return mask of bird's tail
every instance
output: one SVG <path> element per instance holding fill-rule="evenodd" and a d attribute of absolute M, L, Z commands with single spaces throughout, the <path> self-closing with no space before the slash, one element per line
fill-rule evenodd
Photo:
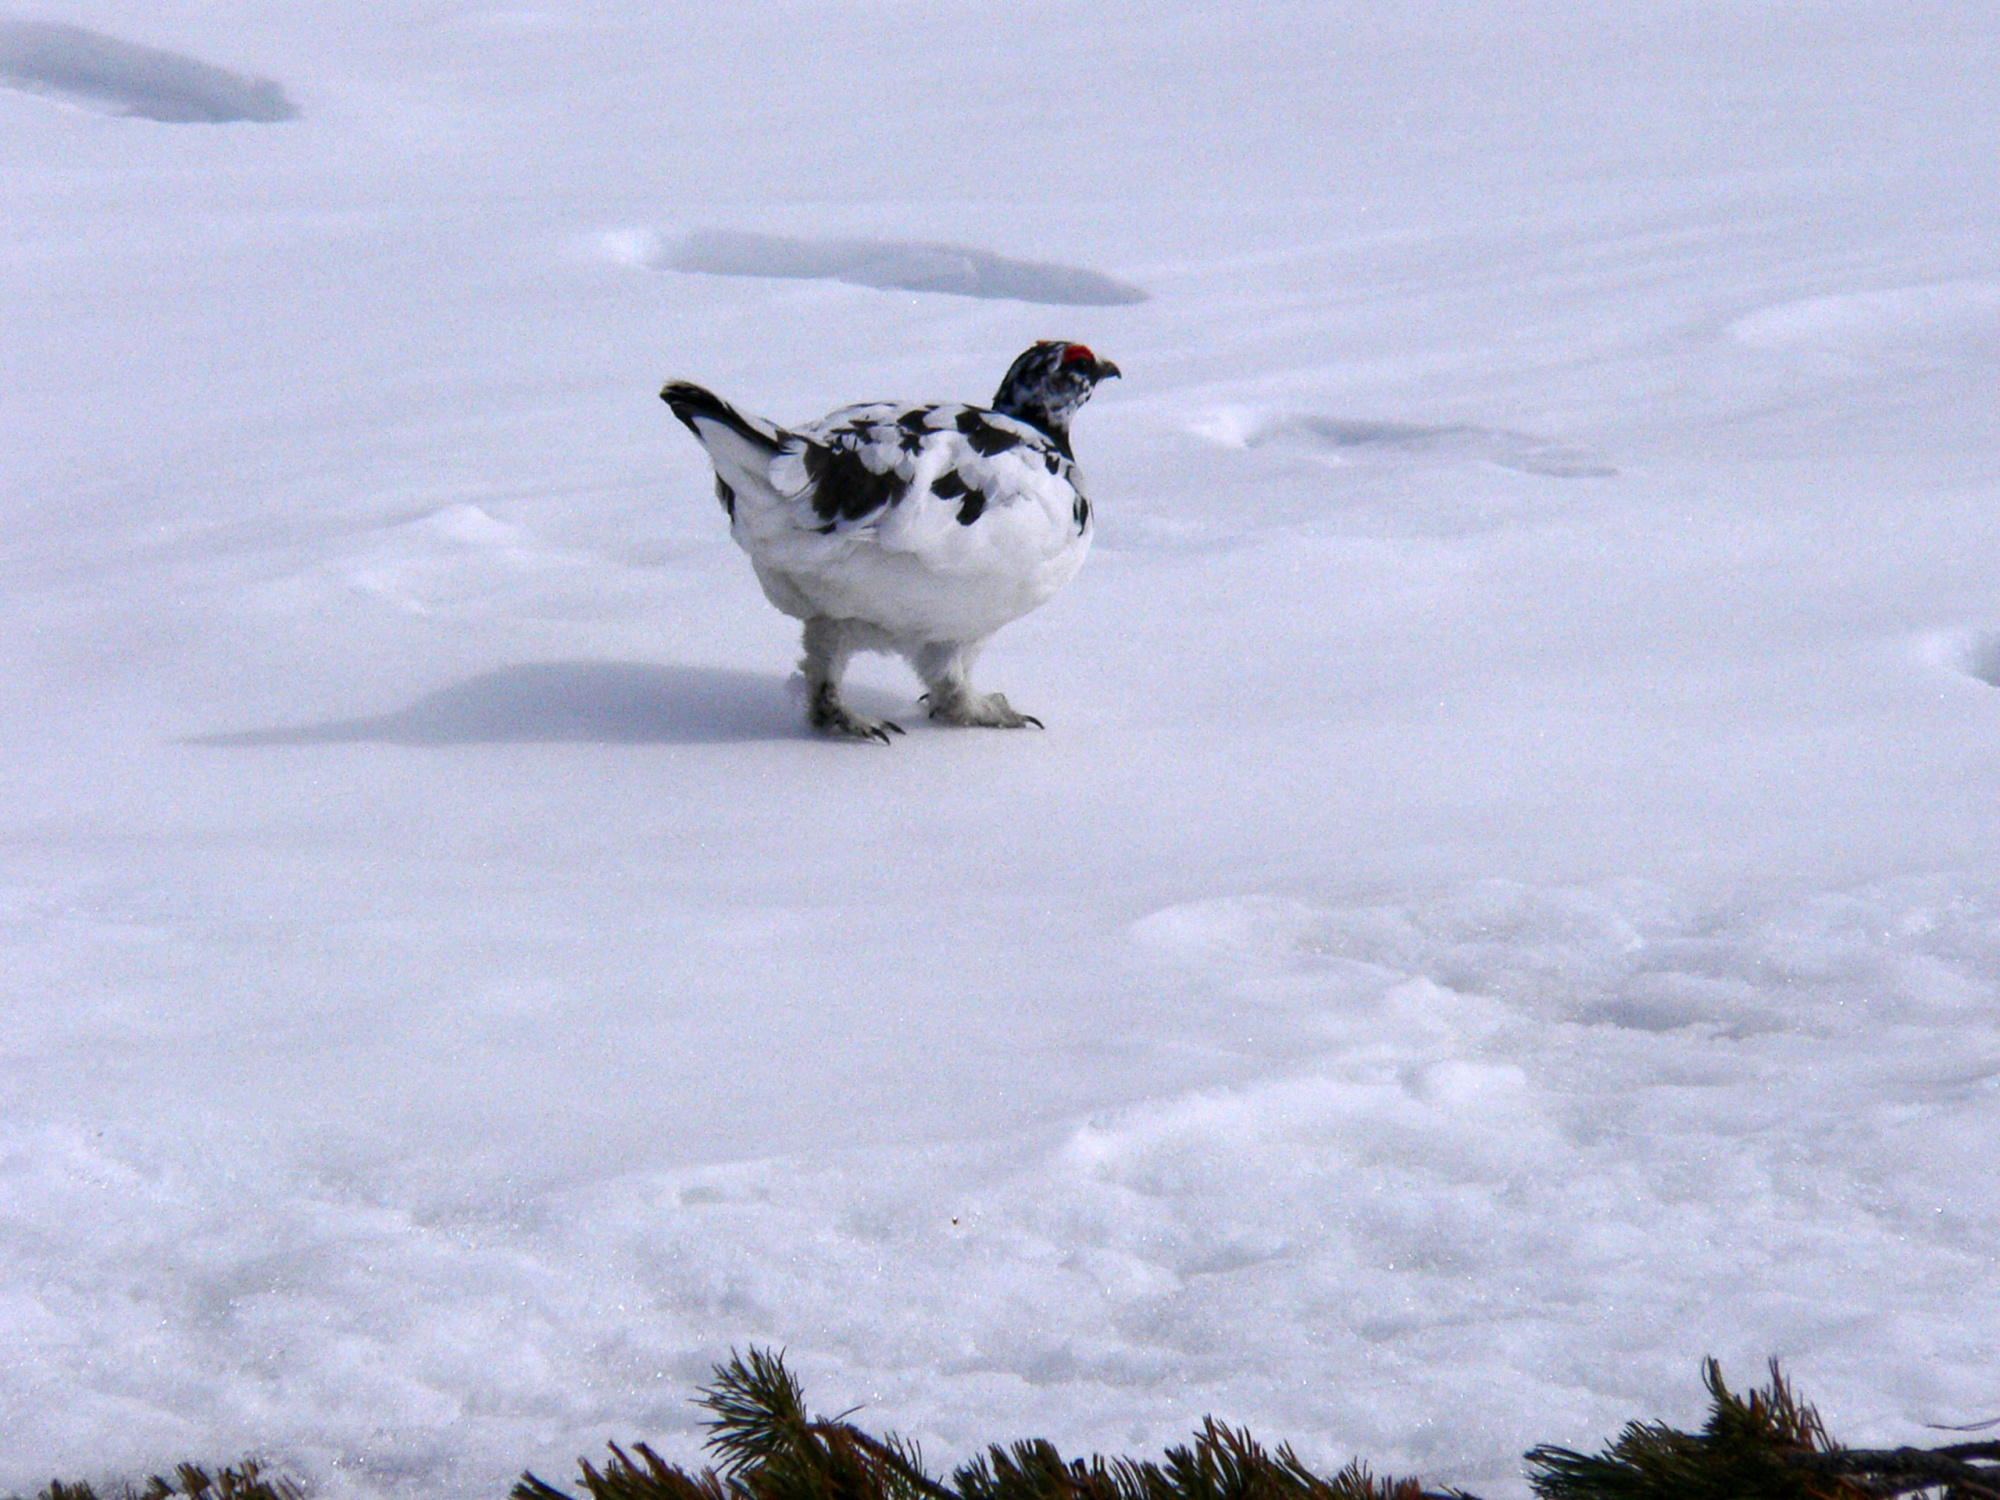
<path fill-rule="evenodd" d="M 710 446 L 713 435 L 720 431 L 765 452 L 767 457 L 776 453 L 788 436 L 772 424 L 744 414 L 704 387 L 685 381 L 672 381 L 661 390 L 661 397 L 676 417 L 706 446 Z"/>
<path fill-rule="evenodd" d="M 661 396 L 677 419 L 687 426 L 711 457 L 718 479 L 718 496 L 734 518 L 736 494 L 746 489 L 753 493 L 770 491 L 769 467 L 789 435 L 768 422 L 745 415 L 707 389 L 686 381 L 673 381 L 662 389 Z"/>

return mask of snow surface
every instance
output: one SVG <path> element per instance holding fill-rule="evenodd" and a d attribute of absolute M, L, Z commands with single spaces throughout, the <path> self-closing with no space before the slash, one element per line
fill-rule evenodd
<path fill-rule="evenodd" d="M 816 1405 L 911 1434 L 941 1463 L 998 1437 L 1155 1452 L 1212 1410 L 1333 1465 L 1347 1457 L 1513 1497 L 1530 1443 L 1598 1444 L 1631 1416 L 1694 1419 L 1703 1353 L 1745 1381 L 1778 1354 L 1849 1441 L 1895 1442 L 2000 1413 L 2000 598 L 1999 10 L 1982 0 L 1659 0 L 1630 4 L 773 3 L 46 0 L 11 27 L 80 27 L 99 40 L 0 95 L 4 542 L 0 1490 L 258 1451 L 331 1495 L 497 1496 L 524 1465 L 557 1479 L 609 1437 L 696 1453 L 691 1387 L 734 1345 L 784 1345 Z M 1046 734 L 913 730 L 889 751 L 807 738 L 785 684 L 797 644 L 728 540 L 701 454 L 654 397 L 677 374 L 782 420 L 869 398 L 984 399 L 1015 352 L 1039 337 L 1083 339 L 1123 368 L 1076 424 L 1102 534 L 1079 581 L 995 641 L 982 669 Z M 1065 306 L 798 277 L 861 243 L 1081 274 L 1148 299 Z M 215 125 L 104 113 L 107 66 L 129 111 L 176 79 L 272 80 L 297 117 Z M 691 243 L 793 246 L 781 279 L 675 271 L 667 247 Z M 912 682 L 886 661 L 860 668 L 857 707 L 911 718 Z"/>

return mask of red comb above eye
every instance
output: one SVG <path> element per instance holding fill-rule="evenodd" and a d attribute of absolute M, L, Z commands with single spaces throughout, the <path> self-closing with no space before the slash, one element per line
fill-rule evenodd
<path fill-rule="evenodd" d="M 1087 360 L 1094 362 L 1096 358 L 1087 347 L 1079 344 L 1070 344 L 1066 348 L 1061 361 L 1063 365 Z"/>

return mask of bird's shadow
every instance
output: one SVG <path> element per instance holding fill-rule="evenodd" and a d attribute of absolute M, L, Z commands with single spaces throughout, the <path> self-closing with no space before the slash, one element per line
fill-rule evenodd
<path fill-rule="evenodd" d="M 781 681 L 768 675 L 726 669 L 595 661 L 526 663 L 490 671 L 426 694 L 404 708 L 380 716 L 201 735 L 184 743 L 217 747 L 289 746 L 367 742 L 419 746 L 498 744 L 715 744 L 802 738 L 805 733 L 799 711 Z"/>

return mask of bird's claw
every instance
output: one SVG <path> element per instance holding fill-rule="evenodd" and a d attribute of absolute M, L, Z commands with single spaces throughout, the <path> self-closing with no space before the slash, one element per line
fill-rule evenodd
<path fill-rule="evenodd" d="M 1001 692 L 982 696 L 977 694 L 931 699 L 930 717 L 936 721 L 960 727 L 1011 728 L 1033 727 L 1041 730 L 1044 726 L 1039 719 L 1014 710 Z"/>
<path fill-rule="evenodd" d="M 891 744 L 891 735 L 902 735 L 906 733 L 900 725 L 885 719 L 873 719 L 854 714 L 837 702 L 823 698 L 814 705 L 809 718 L 813 728 L 834 737 L 867 740 L 886 745 Z"/>
<path fill-rule="evenodd" d="M 819 726 L 829 732 L 851 738 L 866 739 L 886 746 L 892 743 L 891 735 L 901 736 L 905 734 L 904 728 L 892 721 L 886 720 L 871 720 L 853 716 L 849 716 L 844 723 Z"/>

